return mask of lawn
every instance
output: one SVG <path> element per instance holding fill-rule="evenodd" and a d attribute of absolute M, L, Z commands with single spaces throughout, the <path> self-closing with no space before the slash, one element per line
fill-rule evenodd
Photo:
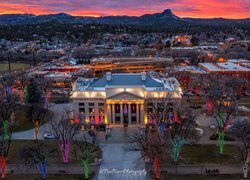
<path fill-rule="evenodd" d="M 184 145 L 181 151 L 180 156 L 179 164 L 207 164 L 211 163 L 222 164 L 228 165 L 226 164 L 240 164 L 240 157 L 241 157 L 237 146 L 231 145 L 225 145 L 224 154 L 221 158 L 219 152 L 219 147 L 218 147 L 214 145 Z"/>
<path fill-rule="evenodd" d="M 16 110 L 15 115 L 15 125 L 14 132 L 18 132 L 28 130 L 34 128 L 34 125 L 32 121 L 28 119 L 26 114 L 25 107 L 26 106 L 21 106 Z M 53 112 L 49 111 L 49 117 L 53 117 Z M 41 122 L 44 123 L 46 122 Z M 51 118 L 47 118 L 49 119 Z"/>
<path fill-rule="evenodd" d="M 23 69 L 28 68 L 30 65 L 22 63 L 11 63 L 11 71 L 13 71 Z M 8 63 L 4 64 L 1 63 L 0 66 L 0 72 L 5 72 L 9 71 L 9 67 Z"/>
<path fill-rule="evenodd" d="M 241 175 L 178 175 L 178 180 L 227 180 L 232 179 L 234 180 L 243 178 L 243 176 Z M 177 179 L 175 175 L 170 175 L 166 173 L 162 173 L 161 175 L 161 179 L 164 180 L 175 180 Z"/>
<path fill-rule="evenodd" d="M 14 164 L 18 163 L 19 159 L 19 157 L 18 153 L 21 148 L 36 144 L 36 141 L 34 140 L 13 140 L 11 144 L 11 145 L 8 158 L 8 163 L 13 164 Z M 62 162 L 62 158 L 61 158 L 59 149 L 58 142 L 54 140 L 42 140 L 41 143 L 45 143 L 44 144 L 42 147 L 42 149 L 46 151 L 55 150 L 49 157 L 48 160 L 48 164 L 61 164 Z M 80 164 L 78 160 L 75 157 L 73 153 L 73 147 L 74 145 L 71 146 L 70 160 L 70 164 Z M 97 150 L 93 156 L 93 157 L 97 157 L 99 160 L 102 156 L 102 153 L 100 149 L 98 151 Z M 94 158 L 93 158 L 89 160 L 91 161 L 89 162 L 94 162 Z"/>

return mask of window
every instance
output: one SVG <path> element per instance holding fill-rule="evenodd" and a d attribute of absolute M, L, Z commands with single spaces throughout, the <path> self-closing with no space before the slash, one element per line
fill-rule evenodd
<path fill-rule="evenodd" d="M 104 103 L 98 103 L 98 106 L 104 106 Z"/>
<path fill-rule="evenodd" d="M 85 106 L 85 103 L 79 103 L 79 106 Z"/>
<path fill-rule="evenodd" d="M 89 106 L 94 106 L 94 103 L 89 103 Z"/>

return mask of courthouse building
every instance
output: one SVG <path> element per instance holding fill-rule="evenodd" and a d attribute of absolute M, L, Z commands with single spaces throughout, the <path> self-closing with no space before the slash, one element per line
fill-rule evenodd
<path fill-rule="evenodd" d="M 111 74 L 109 71 L 104 77 L 88 79 L 86 78 L 78 78 L 73 84 L 71 99 L 73 103 L 73 109 L 75 118 L 79 118 L 80 123 L 92 123 L 97 124 L 101 123 L 116 124 L 143 124 L 148 123 L 149 119 L 150 119 L 149 114 L 153 107 L 162 101 L 159 101 L 169 96 L 171 101 L 179 101 L 181 97 L 181 90 L 178 81 L 174 78 L 155 78 L 150 76 L 145 73 L 119 73 Z"/>

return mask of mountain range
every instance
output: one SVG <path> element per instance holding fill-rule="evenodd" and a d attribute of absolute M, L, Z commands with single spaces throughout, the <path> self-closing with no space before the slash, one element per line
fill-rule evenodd
<path fill-rule="evenodd" d="M 33 24 L 37 24 L 49 22 L 54 21 L 59 23 L 68 24 L 89 24 L 94 23 L 115 25 L 119 24 L 124 25 L 155 26 L 154 25 L 168 26 L 177 25 L 199 25 L 220 26 L 233 25 L 250 26 L 250 18 L 244 19 L 235 19 L 215 18 L 211 19 L 191 18 L 181 18 L 172 13 L 171 9 L 167 9 L 160 13 L 150 14 L 146 14 L 138 17 L 136 16 L 114 16 L 96 17 L 74 16 L 64 13 L 45 15 L 21 14 L 4 14 L 0 15 L 0 25 L 16 25 Z"/>

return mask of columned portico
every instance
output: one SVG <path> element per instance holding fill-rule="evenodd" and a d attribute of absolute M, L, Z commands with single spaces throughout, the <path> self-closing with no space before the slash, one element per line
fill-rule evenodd
<path fill-rule="evenodd" d="M 107 107 L 107 111 L 109 110 L 111 111 L 106 113 L 109 115 L 107 121 L 111 124 L 144 124 L 143 118 L 141 115 L 144 110 L 143 108 L 144 104 L 144 100 L 140 99 L 128 100 L 122 100 L 124 101 L 113 99 L 108 99 L 106 102 L 108 109 Z"/>

